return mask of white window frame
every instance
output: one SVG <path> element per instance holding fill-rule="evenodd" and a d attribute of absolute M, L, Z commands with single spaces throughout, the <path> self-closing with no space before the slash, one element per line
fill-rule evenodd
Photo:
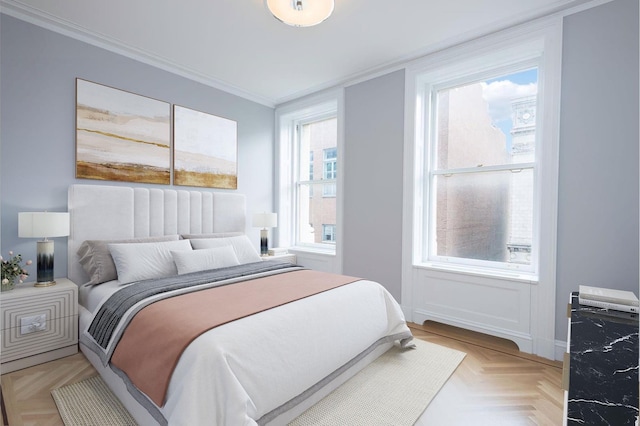
<path fill-rule="evenodd" d="M 344 165 L 343 154 L 344 127 L 343 122 L 344 110 L 343 89 L 329 91 L 322 94 L 286 104 L 276 108 L 276 130 L 275 134 L 276 158 L 276 185 L 278 189 L 276 195 L 276 203 L 278 207 L 279 227 L 273 230 L 277 233 L 279 245 L 302 253 L 306 252 L 315 255 L 324 255 L 335 256 L 330 269 L 337 272 L 341 271 L 342 264 L 340 256 L 342 245 L 341 229 L 342 217 L 342 192 L 343 182 L 342 178 Z M 297 219 L 296 184 L 296 177 L 300 174 L 297 168 L 298 160 L 296 126 L 330 117 L 337 117 L 337 178 L 335 182 L 337 194 L 336 199 L 336 243 L 310 244 L 297 244 L 296 239 Z"/>
<path fill-rule="evenodd" d="M 483 72 L 475 73 L 472 68 L 468 74 L 455 79 L 431 77 L 428 72 L 419 77 L 423 92 L 419 95 L 427 104 L 423 110 L 424 130 L 421 143 L 423 143 L 425 175 L 423 198 L 429 206 L 423 210 L 423 227 L 425 234 L 422 243 L 422 258 L 419 263 L 429 266 L 474 268 L 491 273 L 500 274 L 504 271 L 517 271 L 532 279 L 536 280 L 538 261 L 538 236 L 537 229 L 539 210 L 539 203 L 534 202 L 532 243 L 531 248 L 531 261 L 530 265 L 437 255 L 434 249 L 436 245 L 436 227 L 435 176 L 441 175 L 503 171 L 533 170 L 534 176 L 533 200 L 540 200 L 537 196 L 540 190 L 537 176 L 539 157 L 533 163 L 515 163 L 485 166 L 480 169 L 476 167 L 456 169 L 437 169 L 436 164 L 437 115 L 436 111 L 437 101 L 435 94 L 439 91 L 510 74 L 533 68 L 540 70 L 542 58 L 538 56 L 531 59 L 497 66 Z M 537 104 L 544 104 L 543 94 L 537 93 Z M 536 127 L 536 149 L 539 143 L 538 125 Z"/>
<path fill-rule="evenodd" d="M 532 353 L 552 359 L 555 354 L 556 259 L 559 144 L 560 87 L 562 51 L 562 17 L 550 17 L 502 31 L 443 50 L 413 62 L 407 67 L 405 77 L 405 134 L 403 208 L 402 306 L 408 321 L 412 320 L 414 306 L 421 305 L 422 301 L 414 298 L 415 289 L 424 284 L 418 277 L 421 271 L 446 274 L 449 279 L 499 278 L 502 282 L 531 283 L 531 323 Z M 534 225 L 539 254 L 536 274 L 503 271 L 471 266 L 435 264 L 424 261 L 424 210 L 427 205 L 425 195 L 425 170 L 426 148 L 424 142 L 426 129 L 422 120 L 429 105 L 422 89 L 430 82 L 450 80 L 467 75 L 472 71 L 480 73 L 498 68 L 502 57 L 504 67 L 514 63 L 521 63 L 538 57 L 543 54 L 538 76 L 538 93 L 545 100 L 537 105 L 537 137 L 536 154 L 538 169 L 534 178 L 539 188 L 534 200 L 534 208 L 545 213 L 538 216 Z"/>

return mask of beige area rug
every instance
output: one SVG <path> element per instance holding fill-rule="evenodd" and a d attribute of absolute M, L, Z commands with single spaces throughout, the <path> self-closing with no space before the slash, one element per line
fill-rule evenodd
<path fill-rule="evenodd" d="M 99 376 L 95 376 L 85 380 L 53 390 L 51 392 L 65 426 L 137 426 L 136 422 Z"/>
<path fill-rule="evenodd" d="M 403 350 L 395 346 L 289 424 L 293 426 L 329 426 L 342 425 L 359 426 L 392 425 L 396 426 L 413 425 L 434 397 L 465 357 L 465 353 L 414 338 L 416 349 Z M 137 425 L 98 375 L 78 383 L 53 390 L 52 394 L 65 426 L 104 426 Z"/>
<path fill-rule="evenodd" d="M 338 425 L 361 426 L 406 426 L 413 425 L 464 358 L 465 353 L 414 338 L 416 349 L 403 350 L 396 346 L 385 353 L 337 389 L 309 409 L 289 424 L 291 426 L 333 426 Z"/>

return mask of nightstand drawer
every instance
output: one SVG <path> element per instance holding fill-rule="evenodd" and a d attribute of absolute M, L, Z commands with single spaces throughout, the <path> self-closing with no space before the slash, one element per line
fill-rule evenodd
<path fill-rule="evenodd" d="M 77 314 L 69 317 L 57 318 L 52 320 L 47 318 L 44 322 L 35 321 L 34 323 L 25 324 L 21 327 L 15 327 L 2 330 L 0 346 L 1 362 L 6 362 L 58 349 L 65 346 L 76 345 L 78 337 L 78 321 Z"/>
<path fill-rule="evenodd" d="M 25 297 L 10 297 L 20 293 L 3 295 L 2 302 L 2 314 L 0 328 L 4 330 L 12 328 L 19 328 L 23 327 L 28 323 L 37 322 L 37 317 L 44 316 L 44 320 L 49 321 L 66 317 L 77 316 L 77 289 L 73 288 L 56 288 L 55 291 L 42 291 L 42 289 L 28 288 L 29 294 Z"/>

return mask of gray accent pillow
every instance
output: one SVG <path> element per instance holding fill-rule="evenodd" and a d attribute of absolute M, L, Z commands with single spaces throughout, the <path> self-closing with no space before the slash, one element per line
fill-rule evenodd
<path fill-rule="evenodd" d="M 90 280 L 87 285 L 95 285 L 118 279 L 116 267 L 107 244 L 118 243 L 144 243 L 153 242 L 176 241 L 180 239 L 179 235 L 167 235 L 169 236 L 148 237 L 127 239 L 115 240 L 87 240 L 82 243 L 76 252 L 79 257 L 79 262 L 88 275 Z"/>

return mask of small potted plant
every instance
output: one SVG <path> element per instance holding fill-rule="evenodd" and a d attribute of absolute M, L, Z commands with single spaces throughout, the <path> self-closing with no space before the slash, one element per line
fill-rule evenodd
<path fill-rule="evenodd" d="M 28 275 L 28 271 L 22 266 L 22 256 L 19 254 L 14 256 L 13 252 L 9 250 L 9 259 L 4 259 L 0 254 L 0 265 L 1 267 L 0 272 L 1 285 L 0 290 L 5 291 L 12 290 L 15 286 L 16 282 L 21 283 L 25 280 Z M 31 265 L 33 261 L 29 260 L 25 262 L 25 266 Z"/>

